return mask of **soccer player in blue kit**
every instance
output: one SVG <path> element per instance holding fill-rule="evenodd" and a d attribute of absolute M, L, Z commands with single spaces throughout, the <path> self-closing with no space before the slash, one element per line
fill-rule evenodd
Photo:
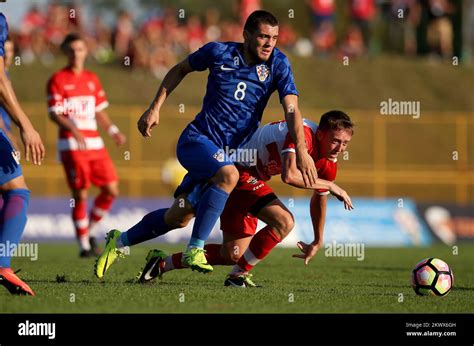
<path fill-rule="evenodd" d="M 0 215 L 0 245 L 4 251 L 0 257 L 0 284 L 4 286 L 13 294 L 22 294 L 35 295 L 31 288 L 16 275 L 11 268 L 11 250 L 18 245 L 26 223 L 26 210 L 28 205 L 30 193 L 25 182 L 17 154 L 4 132 L 0 129 L 0 189 L 3 199 Z M 5 72 L 5 64 L 4 60 L 5 54 L 4 44 L 8 36 L 8 26 L 5 16 L 0 12 L 0 102 L 15 124 L 19 127 L 21 138 L 25 147 L 26 159 L 29 160 L 31 155 L 33 163 L 39 165 L 44 158 L 45 150 L 40 137 L 18 103 L 15 93 Z"/>
<path fill-rule="evenodd" d="M 278 21 L 270 12 L 260 10 L 252 13 L 248 18 L 244 27 L 244 43 L 228 42 L 210 42 L 172 68 L 165 77 L 153 101 L 138 121 L 138 129 L 145 138 L 151 136 L 151 129 L 159 123 L 160 110 L 165 100 L 189 72 L 209 70 L 209 74 L 206 93 L 201 111 L 182 133 L 177 144 L 177 158 L 188 173 L 176 191 L 175 196 L 191 191 L 196 184 L 207 180 L 211 185 L 201 197 L 197 209 L 191 238 L 182 257 L 183 266 L 203 272 L 210 272 L 214 269 L 207 262 L 204 252 L 204 244 L 223 210 L 228 197 L 238 182 L 239 173 L 232 160 L 225 154 L 231 149 L 237 149 L 248 141 L 259 125 L 266 105 L 272 93 L 277 90 L 282 104 L 290 133 L 296 144 L 297 167 L 301 171 L 306 187 L 315 183 L 317 175 L 313 160 L 308 153 L 305 142 L 302 117 L 298 107 L 298 94 L 289 62 L 286 56 L 275 47 L 278 36 Z M 116 248 L 135 244 L 137 239 L 128 239 L 127 234 L 114 230 L 108 233 L 104 252 L 98 259 L 96 266 L 96 276 L 101 277 L 118 255 Z M 151 227 L 165 233 L 169 230 L 164 226 L 167 209 L 160 209 L 146 215 L 133 229 L 133 233 L 140 238 L 140 234 L 148 235 Z"/>

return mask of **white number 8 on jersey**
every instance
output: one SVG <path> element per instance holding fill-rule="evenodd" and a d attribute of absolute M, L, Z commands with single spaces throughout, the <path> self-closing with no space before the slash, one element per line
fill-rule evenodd
<path fill-rule="evenodd" d="M 245 97 L 245 91 L 247 87 L 247 86 L 244 82 L 240 82 L 237 84 L 237 88 L 234 94 L 234 98 L 239 101 L 242 101 Z"/>

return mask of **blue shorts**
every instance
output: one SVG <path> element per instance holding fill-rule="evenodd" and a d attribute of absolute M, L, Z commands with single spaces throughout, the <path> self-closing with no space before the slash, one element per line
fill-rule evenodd
<path fill-rule="evenodd" d="M 0 130 L 0 186 L 22 175 L 21 165 L 17 161 L 14 155 L 15 151 L 10 141 L 2 130 Z"/>
<path fill-rule="evenodd" d="M 225 150 L 219 147 L 206 136 L 203 134 L 191 123 L 184 130 L 179 139 L 177 146 L 177 157 L 182 166 L 187 170 L 189 175 L 192 180 L 199 181 L 206 180 L 214 176 L 221 167 L 228 165 L 234 165 L 233 161 L 227 156 Z"/>

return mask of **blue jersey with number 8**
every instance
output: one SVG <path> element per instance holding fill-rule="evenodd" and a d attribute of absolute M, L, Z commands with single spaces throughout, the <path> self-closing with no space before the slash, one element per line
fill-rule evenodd
<path fill-rule="evenodd" d="M 289 61 L 282 52 L 275 47 L 269 60 L 250 66 L 245 63 L 240 52 L 243 43 L 227 42 L 209 42 L 187 58 L 193 70 L 202 71 L 209 69 L 209 74 L 206 93 L 202 109 L 193 122 L 198 131 L 205 135 L 219 147 L 237 148 L 248 141 L 259 125 L 265 108 L 272 93 L 278 89 L 280 101 L 288 94 L 298 95 Z"/>

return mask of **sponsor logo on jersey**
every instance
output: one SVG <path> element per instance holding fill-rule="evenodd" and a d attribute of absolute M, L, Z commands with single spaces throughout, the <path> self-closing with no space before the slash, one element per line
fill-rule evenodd
<path fill-rule="evenodd" d="M 228 71 L 235 70 L 235 68 L 225 67 L 224 63 L 223 65 L 220 66 L 220 69 L 224 71 Z"/>
<path fill-rule="evenodd" d="M 269 75 L 269 71 L 268 67 L 264 64 L 262 64 L 256 66 L 257 75 L 258 75 L 260 81 L 263 82 L 266 80 Z"/>

